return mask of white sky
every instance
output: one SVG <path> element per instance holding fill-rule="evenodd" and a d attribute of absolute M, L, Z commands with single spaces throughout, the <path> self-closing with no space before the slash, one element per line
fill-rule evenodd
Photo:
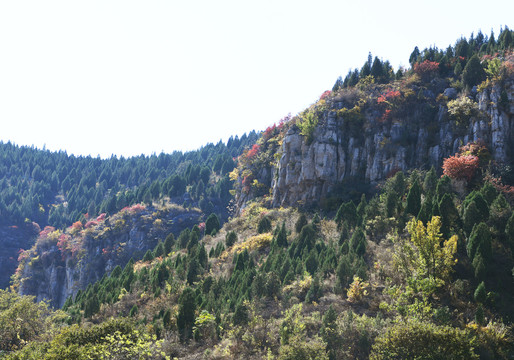
<path fill-rule="evenodd" d="M 63 149 L 69 153 L 107 157 L 113 154 L 126 156 L 195 149 L 205 144 L 253 130 L 262 130 L 290 112 L 295 114 L 314 102 L 324 90 L 330 89 L 339 75 L 345 75 L 350 68 L 361 67 L 370 51 L 384 60 L 390 60 L 394 67 L 407 64 L 409 55 L 416 44 L 421 49 L 433 45 L 444 49 L 462 35 L 467 37 L 480 28 L 487 36 L 493 28 L 497 37 L 501 25 L 511 27 L 514 5 L 512 0 L 418 1 L 299 1 L 193 0 L 189 1 L 71 0 L 1 0 L 0 8 L 0 140 L 55 150 Z"/>

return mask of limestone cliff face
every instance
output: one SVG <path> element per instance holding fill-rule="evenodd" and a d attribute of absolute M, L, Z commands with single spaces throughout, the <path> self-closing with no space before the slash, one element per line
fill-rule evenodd
<path fill-rule="evenodd" d="M 462 145 L 480 139 L 486 143 L 495 162 L 512 164 L 514 147 L 514 79 L 510 79 L 502 88 L 496 85 L 475 95 L 481 113 L 471 118 L 466 125 L 458 125 L 449 117 L 446 105 L 435 101 L 435 96 L 429 93 L 430 98 L 411 107 L 395 119 L 381 122 L 375 111 L 366 111 L 364 125 L 359 131 L 349 131 L 344 117 L 339 116 L 337 110 L 343 108 L 343 103 L 335 101 L 329 109 L 323 112 L 314 131 L 312 143 L 308 144 L 297 126 L 290 127 L 283 140 L 280 158 L 272 170 L 276 176 L 271 180 L 273 206 L 314 204 L 329 196 L 336 186 L 346 180 L 375 184 L 384 179 L 394 171 L 416 168 L 429 169 L 432 165 L 439 169 L 444 158 L 455 154 Z"/>
<path fill-rule="evenodd" d="M 23 256 L 18 269 L 19 277 L 17 281 L 19 285 L 19 293 L 25 295 L 35 295 L 38 301 L 47 299 L 53 307 L 62 307 L 68 296 L 76 294 L 79 289 L 85 289 L 87 285 L 101 279 L 104 274 L 108 274 L 117 265 L 123 266 L 132 258 L 136 260 L 141 259 L 148 249 L 153 250 L 159 241 L 164 241 L 165 237 L 171 232 L 177 236 L 184 228 L 189 228 L 198 223 L 201 217 L 201 212 L 193 210 L 189 211 L 177 206 L 160 210 L 150 207 L 138 212 L 126 211 L 107 219 L 94 227 L 77 231 L 71 238 L 66 238 L 67 233 L 63 233 L 58 230 L 39 237 L 34 247 Z M 61 239 L 66 239 L 68 245 L 64 245 Z"/>

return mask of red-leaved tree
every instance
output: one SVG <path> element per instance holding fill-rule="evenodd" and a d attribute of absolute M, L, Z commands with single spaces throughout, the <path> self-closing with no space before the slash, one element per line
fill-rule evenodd
<path fill-rule="evenodd" d="M 414 66 L 414 72 L 420 76 L 422 80 L 426 81 L 431 79 L 432 77 L 436 75 L 439 69 L 439 64 L 440 63 L 427 60 L 426 60 L 421 63 L 416 63 Z"/>
<path fill-rule="evenodd" d="M 461 155 L 457 154 L 454 156 L 452 156 L 444 160 L 443 165 L 443 173 L 453 179 L 465 180 L 470 181 L 473 177 L 475 173 L 479 166 L 479 157 L 472 155 Z"/>

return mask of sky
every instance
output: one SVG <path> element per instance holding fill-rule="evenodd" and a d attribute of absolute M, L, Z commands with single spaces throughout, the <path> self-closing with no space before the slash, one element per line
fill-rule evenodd
<path fill-rule="evenodd" d="M 210 142 L 225 141 L 231 136 L 264 129 L 290 113 L 294 115 L 314 103 L 325 90 L 331 89 L 338 76 L 345 76 L 349 69 L 361 67 L 370 52 L 383 60 L 389 60 L 395 69 L 408 65 L 408 58 L 414 47 L 436 46 L 444 49 L 462 36 L 467 37 L 480 29 L 488 36 L 493 29 L 497 37 L 501 26 L 513 27 L 514 0 L 475 1 L 471 0 L 417 2 L 409 1 L 365 1 L 200 0 L 180 1 L 84 0 L 6 0 L 0 3 L 0 141 L 83 155 L 107 157 L 194 150 Z"/>

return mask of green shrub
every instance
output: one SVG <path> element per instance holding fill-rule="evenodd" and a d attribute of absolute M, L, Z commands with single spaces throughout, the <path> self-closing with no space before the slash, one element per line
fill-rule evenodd
<path fill-rule="evenodd" d="M 431 323 L 415 321 L 408 321 L 410 322 L 397 324 L 391 327 L 384 333 L 376 338 L 372 350 L 370 360 L 401 359 L 438 360 L 463 359 L 479 359 L 478 355 L 474 353 L 475 340 L 467 331 L 447 326 L 437 326 Z"/>

